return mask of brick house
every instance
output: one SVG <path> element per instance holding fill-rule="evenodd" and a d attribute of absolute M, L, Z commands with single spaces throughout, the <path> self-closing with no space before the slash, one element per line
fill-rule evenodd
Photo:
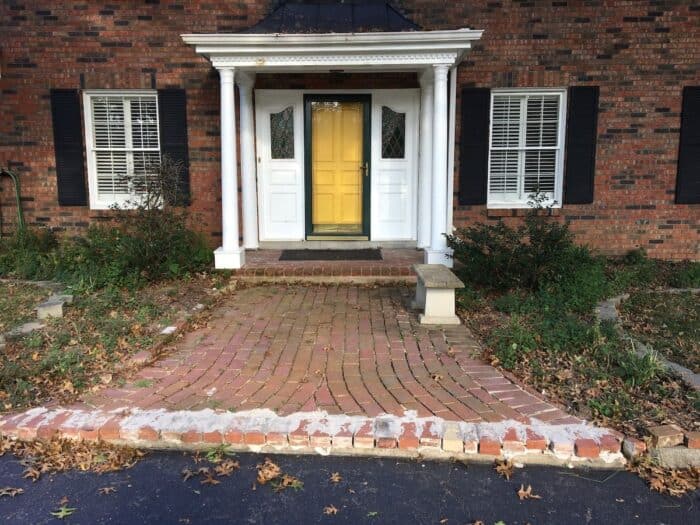
<path fill-rule="evenodd" d="M 29 223 L 77 233 L 93 221 L 110 216 L 109 206 L 129 198 L 162 154 L 185 162 L 181 183 L 188 192 L 195 225 L 212 238 L 218 268 L 237 268 L 245 263 L 245 251 L 283 245 L 321 246 L 330 241 L 422 248 L 429 262 L 446 262 L 444 232 L 480 221 L 520 221 L 532 193 L 545 193 L 558 217 L 569 220 L 578 239 L 607 254 L 643 247 L 655 258 L 698 259 L 700 248 L 700 5 L 691 0 L 530 0 L 282 2 L 273 0 L 209 1 L 154 0 L 109 2 L 76 0 L 50 5 L 32 0 L 6 0 L 0 7 L 3 35 L 0 45 L 0 164 L 21 175 L 23 205 Z M 7 216 L 13 193 L 6 179 L 0 179 L 0 213 Z"/>

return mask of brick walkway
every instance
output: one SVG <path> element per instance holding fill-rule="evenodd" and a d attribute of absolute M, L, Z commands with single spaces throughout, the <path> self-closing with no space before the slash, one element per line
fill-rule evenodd
<path fill-rule="evenodd" d="M 384 413 L 401 416 L 408 410 L 416 411 L 419 417 L 435 416 L 448 420 L 473 422 L 512 419 L 525 422 L 530 415 L 553 424 L 579 422 L 536 396 L 522 390 L 492 367 L 474 358 L 478 346 L 466 327 L 427 328 L 419 324 L 415 313 L 407 309 L 411 289 L 398 287 L 316 286 L 264 286 L 240 290 L 220 307 L 207 328 L 188 333 L 168 357 L 141 371 L 134 382 L 122 388 L 105 391 L 86 400 L 89 404 L 105 410 L 122 406 L 176 410 L 215 408 L 236 411 L 267 408 L 281 415 L 322 410 L 332 414 L 364 415 L 374 417 Z"/>
<path fill-rule="evenodd" d="M 416 313 L 407 309 L 413 288 L 322 285 L 269 285 L 238 290 L 215 310 L 208 326 L 185 334 L 167 356 L 147 367 L 123 387 L 103 390 L 70 407 L 42 407 L 0 417 L 0 434 L 23 439 L 58 436 L 152 447 L 201 447 L 225 444 L 239 450 L 423 455 L 434 454 L 450 457 L 517 455 L 530 461 L 579 461 L 620 462 L 622 435 L 585 423 L 517 385 L 477 358 L 478 348 L 469 330 L 463 326 L 427 327 L 419 325 Z"/>

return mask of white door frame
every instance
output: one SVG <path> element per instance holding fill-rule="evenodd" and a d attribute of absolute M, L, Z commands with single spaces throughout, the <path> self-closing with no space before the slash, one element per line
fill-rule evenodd
<path fill-rule="evenodd" d="M 304 137 L 303 100 L 305 94 L 369 94 L 372 98 L 370 112 L 371 116 L 370 217 L 370 241 L 413 241 L 417 239 L 417 191 L 420 88 L 403 89 L 305 89 L 293 90 L 255 89 L 256 139 L 258 170 L 259 233 L 261 242 L 272 241 L 305 241 L 305 216 Z M 407 111 L 406 126 L 406 158 L 399 161 L 381 159 L 381 105 L 389 105 L 395 111 Z M 271 160 L 270 153 L 269 115 L 290 106 L 294 107 L 295 159 L 287 161 Z M 267 193 L 271 191 L 274 164 L 281 167 L 295 182 L 284 189 L 288 196 L 288 202 L 294 201 L 295 211 L 288 210 L 288 216 L 297 218 L 285 228 L 275 228 L 270 224 L 272 210 Z M 382 203 L 377 201 L 382 189 L 400 197 L 406 204 L 405 221 L 409 224 L 398 234 L 379 229 Z M 387 174 L 400 168 L 406 171 L 406 177 L 402 184 L 391 187 Z"/>

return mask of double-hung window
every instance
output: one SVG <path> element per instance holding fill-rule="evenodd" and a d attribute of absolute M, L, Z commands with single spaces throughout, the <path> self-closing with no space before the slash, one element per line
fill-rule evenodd
<path fill-rule="evenodd" d="M 544 205 L 559 206 L 562 198 L 563 174 L 564 134 L 566 95 L 565 90 L 493 90 L 491 96 L 490 138 L 488 180 L 488 208 L 509 208 L 528 207 L 534 195 L 544 196 Z"/>
<path fill-rule="evenodd" d="M 87 91 L 84 95 L 84 105 L 90 199 L 91 209 L 106 209 L 114 205 L 122 205 L 137 201 L 139 195 L 144 193 L 156 175 L 160 162 L 160 149 L 157 93 L 153 91 Z"/>

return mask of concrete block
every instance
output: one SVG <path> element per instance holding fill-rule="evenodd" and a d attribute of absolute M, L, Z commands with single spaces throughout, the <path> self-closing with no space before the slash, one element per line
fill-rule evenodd
<path fill-rule="evenodd" d="M 60 300 L 48 300 L 36 307 L 38 319 L 43 320 L 47 319 L 51 317 L 59 318 L 63 317 L 63 310 L 64 302 Z"/>
<path fill-rule="evenodd" d="M 652 456 L 662 467 L 674 469 L 683 469 L 693 467 L 700 467 L 700 449 L 692 449 L 681 446 L 676 447 L 665 447 L 654 449 L 650 452 Z"/>

